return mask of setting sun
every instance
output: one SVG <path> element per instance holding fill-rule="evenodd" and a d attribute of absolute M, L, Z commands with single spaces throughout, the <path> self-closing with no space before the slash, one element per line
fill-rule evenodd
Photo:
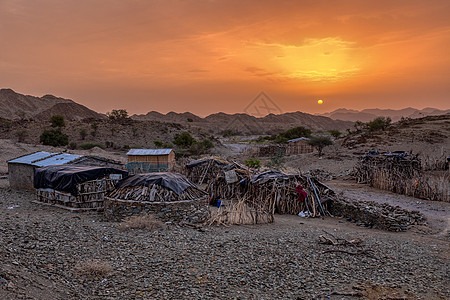
<path fill-rule="evenodd" d="M 319 104 L 323 104 L 323 100 L 318 100 L 317 103 Z"/>

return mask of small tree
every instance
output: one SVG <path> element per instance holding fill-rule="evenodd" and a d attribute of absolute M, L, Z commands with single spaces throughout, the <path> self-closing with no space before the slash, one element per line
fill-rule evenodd
<path fill-rule="evenodd" d="M 333 144 L 329 136 L 313 136 L 308 140 L 308 144 L 309 144 L 317 148 L 319 155 L 319 157 L 321 157 L 323 152 L 323 148 L 325 147 Z"/>
<path fill-rule="evenodd" d="M 154 140 L 153 142 L 155 146 L 155 147 L 160 148 L 164 147 L 163 146 L 163 142 L 158 140 Z"/>
<path fill-rule="evenodd" d="M 128 112 L 124 109 L 119 109 L 115 110 L 115 109 L 110 112 L 107 112 L 107 115 L 109 119 L 114 120 L 123 120 L 128 118 Z"/>
<path fill-rule="evenodd" d="M 178 134 L 176 135 L 174 140 L 173 141 L 174 144 L 178 146 L 183 148 L 187 148 L 193 145 L 196 141 L 188 132 L 184 132 L 180 134 Z"/>
<path fill-rule="evenodd" d="M 391 118 L 389 117 L 378 117 L 373 120 L 367 123 L 366 124 L 366 128 L 370 131 L 385 130 L 391 123 Z"/>
<path fill-rule="evenodd" d="M 54 115 L 50 118 L 51 126 L 54 127 L 60 128 L 65 127 L 66 124 L 65 123 L 64 116 L 62 115 Z"/>
<path fill-rule="evenodd" d="M 98 126 L 99 126 L 97 122 L 95 122 L 91 124 L 92 131 L 91 132 L 92 137 L 95 137 L 97 134 L 98 130 Z"/>
<path fill-rule="evenodd" d="M 81 128 L 83 129 L 80 129 L 79 133 L 82 140 L 86 140 L 85 139 L 88 133 L 86 128 Z"/>
<path fill-rule="evenodd" d="M 245 164 L 247 167 L 257 169 L 261 167 L 261 163 L 259 159 L 254 158 L 250 158 L 245 161 Z"/>
<path fill-rule="evenodd" d="M 62 133 L 60 128 L 53 130 L 46 130 L 41 134 L 40 138 L 40 142 L 44 144 L 45 145 L 56 146 L 54 147 L 61 146 L 65 146 L 69 143 L 68 141 L 68 137 L 66 134 Z"/>
<path fill-rule="evenodd" d="M 28 138 L 28 131 L 26 130 L 19 130 L 17 131 L 16 132 L 16 137 L 18 138 L 18 142 L 24 142 L 26 138 L 27 136 Z"/>
<path fill-rule="evenodd" d="M 358 120 L 354 123 L 354 126 L 357 132 L 360 132 L 361 131 L 365 124 L 365 123 L 362 122 Z"/>

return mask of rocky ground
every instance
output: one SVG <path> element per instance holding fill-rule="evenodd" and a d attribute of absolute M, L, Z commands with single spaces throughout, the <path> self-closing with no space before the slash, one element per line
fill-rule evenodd
<path fill-rule="evenodd" d="M 100 213 L 73 213 L 32 203 L 33 193 L 9 189 L 6 179 L 0 179 L 0 257 L 0 299 L 198 299 L 399 299 L 446 299 L 450 298 L 449 283 L 449 236 L 441 234 L 443 227 L 432 233 L 418 228 L 402 233 L 385 232 L 358 226 L 338 218 L 306 219 L 295 216 L 277 216 L 275 222 L 267 225 L 193 228 L 168 225 L 156 231 L 142 230 L 120 231 L 116 223 L 107 222 Z M 363 242 L 360 247 L 319 244 L 319 235 L 350 240 L 360 238 Z M 338 250 L 346 252 L 323 253 L 324 250 Z"/>

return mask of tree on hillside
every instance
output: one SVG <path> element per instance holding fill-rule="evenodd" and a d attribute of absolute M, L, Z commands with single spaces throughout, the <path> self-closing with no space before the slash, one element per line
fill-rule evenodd
<path fill-rule="evenodd" d="M 391 118 L 389 117 L 378 117 L 373 120 L 365 124 L 367 129 L 370 131 L 385 130 L 391 123 Z"/>
<path fill-rule="evenodd" d="M 303 137 L 310 137 L 311 135 L 311 130 L 306 128 L 302 126 L 297 126 L 299 127 L 292 128 L 285 131 L 280 134 L 280 136 L 289 140 L 289 139 L 293 139 Z"/>
<path fill-rule="evenodd" d="M 110 112 L 107 112 L 106 115 L 107 115 L 109 119 L 114 120 L 121 120 L 128 119 L 128 114 L 127 110 L 123 109 L 114 109 Z"/>
<path fill-rule="evenodd" d="M 60 146 L 64 146 L 68 144 L 68 137 L 66 134 L 62 133 L 60 128 L 56 128 L 58 129 L 50 130 L 46 130 L 41 134 L 40 138 L 40 142 L 44 144 L 45 145 L 56 146 L 54 147 Z"/>
<path fill-rule="evenodd" d="M 325 147 L 333 144 L 329 136 L 313 136 L 308 140 L 308 144 L 309 144 L 317 148 L 319 155 L 319 157 L 321 157 L 323 152 L 323 148 Z"/>
<path fill-rule="evenodd" d="M 182 132 L 184 133 L 177 134 L 172 142 L 176 145 L 183 148 L 187 148 L 193 145 L 196 141 L 188 132 Z"/>
<path fill-rule="evenodd" d="M 64 117 L 65 116 L 57 114 L 59 115 L 54 115 L 50 118 L 51 126 L 54 127 L 60 128 L 65 127 L 66 123 L 65 122 Z"/>

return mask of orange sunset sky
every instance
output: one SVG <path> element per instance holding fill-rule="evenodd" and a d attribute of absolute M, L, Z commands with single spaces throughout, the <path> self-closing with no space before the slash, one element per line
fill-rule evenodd
<path fill-rule="evenodd" d="M 73 1 L 51 0 L 0 0 L 0 88 L 11 88 L 20 93 L 41 96 L 48 93 L 73 100 L 102 113 L 123 107 L 133 114 L 155 110 L 165 113 L 190 111 L 202 116 L 221 111 L 229 113 L 242 112 L 260 91 L 265 91 L 284 112 L 298 110 L 311 113 L 321 113 L 344 107 L 353 109 L 376 108 L 434 107 L 442 109 L 450 109 L 450 1 L 381 0 L 373 1 L 356 0 L 340 1 L 233 1 L 109 0 Z M 324 99 L 323 105 L 316 104 L 318 99 Z"/>

